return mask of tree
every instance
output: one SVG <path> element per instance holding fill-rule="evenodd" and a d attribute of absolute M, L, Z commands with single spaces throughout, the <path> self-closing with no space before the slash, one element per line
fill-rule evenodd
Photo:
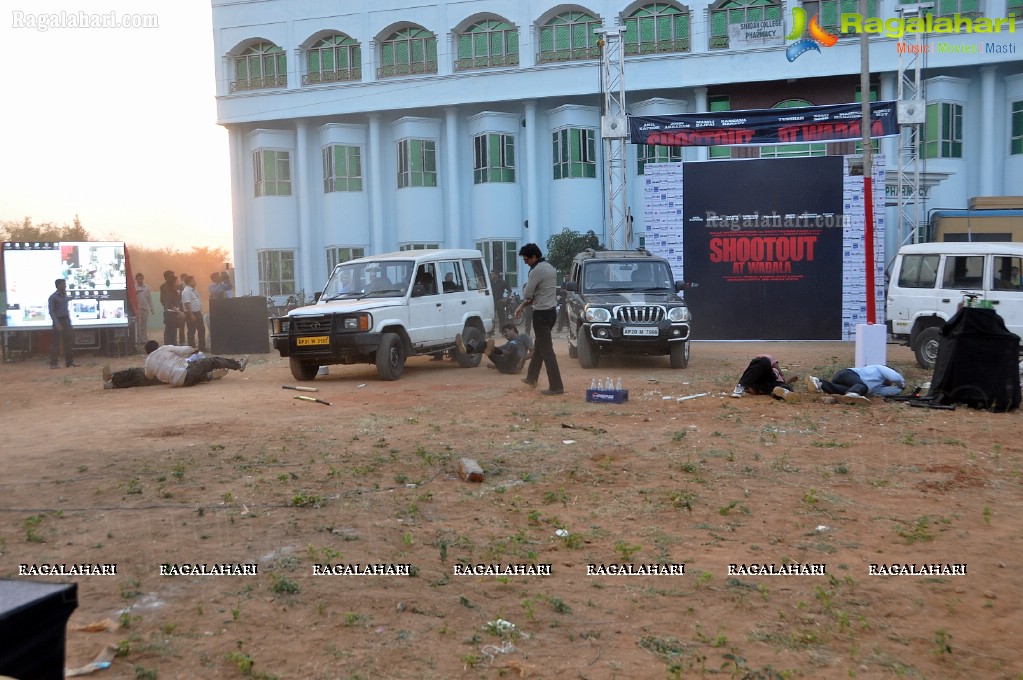
<path fill-rule="evenodd" d="M 565 228 L 559 233 L 551 236 L 547 242 L 546 260 L 557 270 L 563 274 L 567 273 L 575 256 L 587 249 L 602 251 L 606 250 L 605 246 L 601 244 L 598 237 L 593 230 L 589 230 L 585 234 Z"/>
<path fill-rule="evenodd" d="M 38 225 L 34 225 L 30 217 L 25 217 L 22 222 L 12 221 L 6 221 L 0 222 L 0 241 L 23 242 L 31 242 L 35 241 L 48 242 L 70 241 L 79 242 L 91 241 L 91 237 L 76 214 L 72 227 L 66 224 L 58 226 L 52 223 L 45 223 Z"/>

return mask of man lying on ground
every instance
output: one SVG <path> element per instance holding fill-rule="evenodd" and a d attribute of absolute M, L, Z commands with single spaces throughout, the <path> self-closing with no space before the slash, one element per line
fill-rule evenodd
<path fill-rule="evenodd" d="M 150 340 L 145 346 L 147 357 L 143 368 L 132 368 L 111 373 L 109 366 L 103 368 L 103 382 L 106 389 L 148 386 L 160 384 L 167 384 L 173 387 L 190 386 L 222 377 L 229 370 L 244 371 L 248 361 L 246 357 L 240 360 L 216 356 L 208 357 L 194 348 L 189 346 L 167 345 L 161 346 L 155 341 Z"/>
<path fill-rule="evenodd" d="M 460 334 L 456 336 L 456 343 L 461 351 L 468 354 L 485 353 L 498 371 L 507 374 L 515 374 L 520 373 L 526 361 L 531 355 L 533 348 L 532 338 L 527 335 L 519 334 L 517 327 L 514 323 L 507 323 L 500 329 L 507 342 L 500 347 L 495 347 L 494 339 L 489 339 L 485 343 L 472 341 L 464 342 Z"/>

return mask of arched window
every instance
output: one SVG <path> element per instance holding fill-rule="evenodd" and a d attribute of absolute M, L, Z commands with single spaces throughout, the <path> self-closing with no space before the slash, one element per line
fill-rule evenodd
<path fill-rule="evenodd" d="M 597 29 L 601 28 L 601 22 L 589 14 L 578 12 L 567 12 L 554 17 L 540 28 L 540 50 L 538 58 L 539 63 L 594 59 L 599 57 Z"/>
<path fill-rule="evenodd" d="M 823 143 L 816 143 L 800 144 L 796 143 L 771 146 L 760 146 L 760 158 L 808 157 L 813 156 L 827 156 L 827 145 Z M 814 105 L 808 101 L 800 99 L 789 99 L 778 103 L 773 108 L 778 109 L 808 107 Z"/>
<path fill-rule="evenodd" d="M 688 52 L 690 48 L 690 17 L 688 11 L 663 3 L 654 3 L 640 8 L 625 20 L 626 30 L 624 37 L 626 55 L 677 52 Z"/>
<path fill-rule="evenodd" d="M 505 21 L 488 19 L 472 25 L 463 33 L 457 34 L 457 57 L 455 64 L 455 71 L 506 66 L 514 66 L 519 64 L 518 30 L 515 26 Z"/>
<path fill-rule="evenodd" d="M 283 49 L 269 42 L 259 42 L 250 46 L 235 58 L 235 74 L 236 78 L 231 84 L 231 92 L 257 89 L 287 87 L 287 58 Z"/>
<path fill-rule="evenodd" d="M 429 31 L 416 27 L 407 27 L 394 33 L 380 43 L 380 65 L 377 76 L 381 78 L 416 74 L 437 73 L 437 45 L 436 36 Z"/>
<path fill-rule="evenodd" d="M 307 72 L 303 77 L 303 84 L 311 84 L 361 80 L 361 49 L 359 43 L 349 36 L 341 34 L 335 34 L 326 37 L 314 44 L 306 53 Z"/>
<path fill-rule="evenodd" d="M 711 27 L 710 49 L 725 49 L 729 47 L 729 38 L 728 29 L 729 25 L 782 18 L 782 6 L 779 0 L 721 0 L 710 7 Z"/>

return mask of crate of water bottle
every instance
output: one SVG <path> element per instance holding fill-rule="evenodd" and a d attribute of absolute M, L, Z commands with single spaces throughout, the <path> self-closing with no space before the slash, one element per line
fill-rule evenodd
<path fill-rule="evenodd" d="M 590 387 L 586 392 L 586 401 L 593 403 L 614 403 L 619 404 L 628 401 L 628 390 L 623 389 L 620 377 L 615 382 L 610 377 L 599 380 L 594 378 Z"/>

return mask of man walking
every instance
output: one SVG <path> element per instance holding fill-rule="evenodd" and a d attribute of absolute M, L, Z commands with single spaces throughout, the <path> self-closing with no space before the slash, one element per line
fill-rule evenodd
<path fill-rule="evenodd" d="M 48 310 L 52 323 L 52 328 L 50 354 L 50 369 L 58 369 L 58 352 L 62 346 L 63 354 L 66 367 L 76 367 L 73 358 L 73 330 L 69 310 L 69 301 L 66 289 L 66 279 L 55 279 L 55 290 L 48 299 Z"/>
<path fill-rule="evenodd" d="M 541 249 L 535 243 L 528 243 L 520 249 L 519 254 L 530 269 L 523 292 L 525 298 L 515 311 L 515 320 L 521 319 L 525 309 L 531 306 L 533 313 L 533 326 L 535 337 L 535 350 L 528 367 L 527 374 L 523 381 L 531 387 L 536 387 L 541 367 L 546 364 L 548 380 L 548 389 L 542 390 L 541 395 L 559 395 L 564 393 L 564 388 L 553 346 L 552 333 L 557 317 L 556 305 L 557 273 L 553 266 L 543 258 Z"/>

